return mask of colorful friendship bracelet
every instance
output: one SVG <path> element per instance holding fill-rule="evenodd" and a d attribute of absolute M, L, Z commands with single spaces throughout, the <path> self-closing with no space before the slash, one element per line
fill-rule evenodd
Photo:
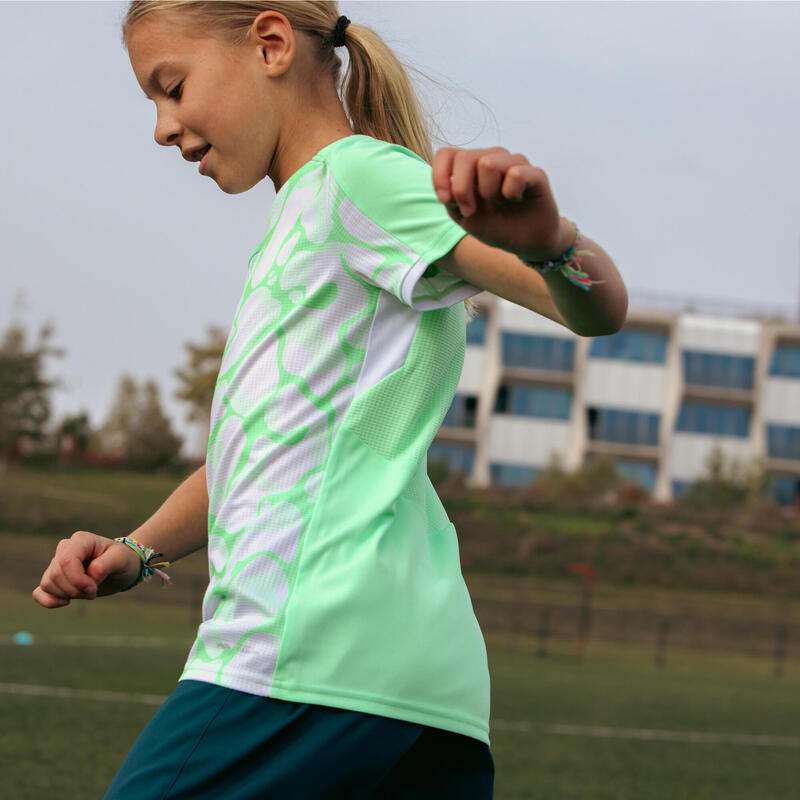
<path fill-rule="evenodd" d="M 124 536 L 113 539 L 113 541 L 126 545 L 139 555 L 142 563 L 139 575 L 133 583 L 121 591 L 127 591 L 133 588 L 139 584 L 150 580 L 153 574 L 158 575 L 162 582 L 162 586 L 172 583 L 169 576 L 157 567 L 169 567 L 171 563 L 166 561 L 153 564 L 150 563 L 152 559 L 163 556 L 163 553 L 155 553 L 154 549 L 143 544 L 128 536 Z"/>
<path fill-rule="evenodd" d="M 558 270 L 572 283 L 587 291 L 592 285 L 606 282 L 590 279 L 587 273 L 581 270 L 582 256 L 587 255 L 597 255 L 589 250 L 578 250 L 577 246 L 580 238 L 580 233 L 577 224 L 567 219 L 575 228 L 575 239 L 572 245 L 557 259 L 544 262 L 531 262 L 523 259 L 523 263 L 534 269 L 541 274 Z"/>

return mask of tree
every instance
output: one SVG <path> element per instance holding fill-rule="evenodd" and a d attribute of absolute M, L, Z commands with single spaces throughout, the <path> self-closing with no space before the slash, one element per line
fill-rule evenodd
<path fill-rule="evenodd" d="M 209 325 L 206 330 L 206 341 L 200 343 L 186 342 L 184 346 L 188 352 L 188 364 L 174 371 L 181 385 L 174 396 L 188 405 L 187 420 L 203 424 L 207 434 L 213 395 L 226 342 L 226 333 L 217 326 Z"/>
<path fill-rule="evenodd" d="M 148 380 L 141 391 L 137 411 L 130 429 L 124 452 L 126 462 L 137 469 L 156 469 L 173 465 L 178 459 L 183 440 L 172 431 L 171 424 L 162 408 L 157 384 L 152 380 Z"/>
<path fill-rule="evenodd" d="M 127 373 L 120 378 L 112 405 L 108 415 L 101 429 L 97 433 L 97 441 L 98 449 L 106 453 L 115 453 L 124 458 L 128 439 L 138 412 L 139 392 L 135 379 Z"/>
<path fill-rule="evenodd" d="M 171 424 L 162 407 L 158 387 L 155 381 L 147 380 L 141 388 L 130 375 L 123 375 L 118 385 L 116 394 L 107 418 L 98 435 L 100 449 L 107 454 L 118 454 L 124 462 L 135 468 L 150 470 L 171 466 L 177 463 L 183 440 L 173 432 Z"/>
<path fill-rule="evenodd" d="M 0 462 L 4 462 L 20 444 L 38 442 L 44 438 L 51 411 L 51 391 L 59 382 L 44 378 L 45 359 L 49 356 L 61 356 L 64 352 L 48 344 L 54 329 L 48 324 L 40 329 L 37 342 L 29 345 L 25 329 L 20 324 L 13 324 L 3 335 L 0 345 Z"/>
<path fill-rule="evenodd" d="M 532 486 L 533 492 L 543 501 L 557 506 L 576 507 L 589 507 L 597 505 L 605 505 L 615 501 L 618 493 L 628 482 L 618 473 L 614 463 L 609 457 L 601 455 L 593 458 L 571 471 L 565 470 L 557 453 L 553 453 L 548 465 L 535 476 Z"/>
<path fill-rule="evenodd" d="M 763 460 L 757 459 L 748 464 L 727 456 L 721 446 L 716 444 L 707 458 L 705 474 L 691 485 L 683 499 L 687 504 L 730 508 L 748 503 L 755 503 L 763 499 L 769 480 Z"/>
<path fill-rule="evenodd" d="M 87 412 L 82 413 L 64 417 L 56 428 L 56 442 L 60 460 L 65 461 L 78 461 L 85 458 L 92 432 Z"/>

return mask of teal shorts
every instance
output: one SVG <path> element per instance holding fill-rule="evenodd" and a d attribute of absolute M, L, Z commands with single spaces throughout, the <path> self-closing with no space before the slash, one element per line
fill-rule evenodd
<path fill-rule="evenodd" d="M 487 744 L 469 737 L 412 723 L 352 711 L 265 698 L 198 681 L 183 680 L 142 732 L 106 793 L 103 800 L 274 800 L 403 800 L 489 800 L 493 794 L 494 763 Z"/>

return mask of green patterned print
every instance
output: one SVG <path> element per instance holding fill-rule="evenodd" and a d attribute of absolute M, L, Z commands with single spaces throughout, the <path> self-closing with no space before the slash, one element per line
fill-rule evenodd
<path fill-rule="evenodd" d="M 364 711 L 449 729 L 488 741 L 488 675 L 485 648 L 460 571 L 456 534 L 425 472 L 426 451 L 449 407 L 460 376 L 465 348 L 464 300 L 480 290 L 433 264 L 465 235 L 434 196 L 429 166 L 407 149 L 363 136 L 350 136 L 324 148 L 280 189 L 271 210 L 267 235 L 250 260 L 248 278 L 227 343 L 213 401 L 207 461 L 209 500 L 209 585 L 203 602 L 203 620 L 182 676 L 257 694 Z"/>

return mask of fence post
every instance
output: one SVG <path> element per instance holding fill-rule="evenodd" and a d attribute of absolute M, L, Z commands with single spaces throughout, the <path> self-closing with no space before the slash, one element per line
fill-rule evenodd
<path fill-rule="evenodd" d="M 578 661 L 583 661 L 584 659 L 588 642 L 591 624 L 591 584 L 587 582 L 584 586 L 580 610 L 579 625 L 579 633 L 576 651 L 576 657 Z"/>
<path fill-rule="evenodd" d="M 774 657 L 774 675 L 777 679 L 783 677 L 784 671 L 784 667 L 787 651 L 788 629 L 785 624 L 778 624 L 776 630 L 775 648 Z"/>
<path fill-rule="evenodd" d="M 665 664 L 668 636 L 670 624 L 669 619 L 663 618 L 659 620 L 656 644 L 655 659 L 655 665 L 659 668 L 663 668 Z"/>
<path fill-rule="evenodd" d="M 591 624 L 592 587 L 596 572 L 594 566 L 588 563 L 574 563 L 569 566 L 572 573 L 582 578 L 582 588 L 578 638 L 576 644 L 576 660 L 583 661 L 586 652 Z"/>
<path fill-rule="evenodd" d="M 538 633 L 538 648 L 537 653 L 538 657 L 543 658 L 547 657 L 547 641 L 549 634 L 549 628 L 550 608 L 545 606 L 541 608 L 540 615 L 540 623 Z"/>
<path fill-rule="evenodd" d="M 524 585 L 521 581 L 515 589 L 513 602 L 514 606 L 514 612 L 512 616 L 511 635 L 512 639 L 511 644 L 511 649 L 518 651 L 522 645 L 522 639 L 524 635 L 523 629 L 524 627 L 523 622 L 526 606 L 526 593 Z"/>

